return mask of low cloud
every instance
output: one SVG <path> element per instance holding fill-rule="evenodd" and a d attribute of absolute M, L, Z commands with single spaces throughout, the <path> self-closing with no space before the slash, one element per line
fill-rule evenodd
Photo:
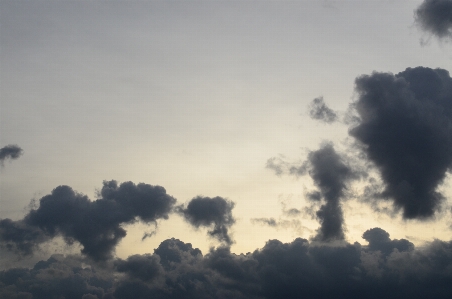
<path fill-rule="evenodd" d="M 38 208 L 30 211 L 22 220 L 14 221 L 7 219 L 0 220 L 0 242 L 8 249 L 18 251 L 24 254 L 31 254 L 37 248 L 39 244 L 51 238 L 61 235 L 67 243 L 71 244 L 76 241 L 82 245 L 82 253 L 96 260 L 106 260 L 112 257 L 115 247 L 126 234 L 126 230 L 120 226 L 124 224 L 129 224 L 139 220 L 145 223 L 154 223 L 160 219 L 167 219 L 176 200 L 167 194 L 163 187 L 141 183 L 137 185 L 131 182 L 119 184 L 115 181 L 105 181 L 99 193 L 100 198 L 94 201 L 90 201 L 87 196 L 78 193 L 68 186 L 60 186 L 54 189 L 52 193 L 40 199 Z"/>

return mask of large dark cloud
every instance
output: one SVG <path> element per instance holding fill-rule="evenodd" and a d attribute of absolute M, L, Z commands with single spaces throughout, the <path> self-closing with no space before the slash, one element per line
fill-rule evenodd
<path fill-rule="evenodd" d="M 233 202 L 218 196 L 213 198 L 199 196 L 192 199 L 185 207 L 181 206 L 178 207 L 177 211 L 183 215 L 186 221 L 197 228 L 203 226 L 212 228 L 208 233 L 213 237 L 217 238 L 221 242 L 231 245 L 233 242 L 228 233 L 228 229 L 236 222 L 232 215 L 232 210 L 235 204 Z"/>
<path fill-rule="evenodd" d="M 396 208 L 403 209 L 403 218 L 426 218 L 432 216 L 444 197 L 436 190 L 445 177 L 447 171 L 451 169 L 452 163 L 452 80 L 447 70 L 419 67 L 408 68 L 404 71 L 395 75 L 388 73 L 374 73 L 370 75 L 364 75 L 356 79 L 356 89 L 358 96 L 355 107 L 360 119 L 357 125 L 350 130 L 350 134 L 361 142 L 368 157 L 378 167 L 386 187 L 380 197 L 393 199 Z"/>
<path fill-rule="evenodd" d="M 306 298 L 310 299 L 337 298 L 405 298 L 416 299 L 433 297 L 443 299 L 452 296 L 450 282 L 452 278 L 452 242 L 435 241 L 418 250 L 407 240 L 391 240 L 387 232 L 379 228 L 374 228 L 363 233 L 370 244 L 364 247 L 358 243 L 333 246 L 327 244 L 311 243 L 307 240 L 298 238 L 288 244 L 277 240 L 269 240 L 264 247 L 251 253 L 237 255 L 231 252 L 229 247 L 212 248 L 205 256 L 190 244 L 174 239 L 165 240 L 152 254 L 137 255 L 106 265 L 86 265 L 88 260 L 74 256 L 54 256 L 47 260 L 39 262 L 31 269 L 17 268 L 0 271 L 0 298 L 81 298 L 118 299 L 141 298 L 254 298 Z"/>
<path fill-rule="evenodd" d="M 18 159 L 23 153 L 23 151 L 19 146 L 15 145 L 7 145 L 0 149 L 0 165 L 2 165 L 5 160 L 8 159 Z"/>
<path fill-rule="evenodd" d="M 323 97 L 319 97 L 314 99 L 311 103 L 309 107 L 309 113 L 311 118 L 318 120 L 320 120 L 326 123 L 331 123 L 336 122 L 338 118 L 337 113 L 327 106 L 324 101 Z"/>
<path fill-rule="evenodd" d="M 420 25 L 422 29 L 440 38 L 452 38 L 452 0 L 425 0 L 415 11 L 415 18 L 416 22 Z"/>
<path fill-rule="evenodd" d="M 60 186 L 54 189 L 52 193 L 40 199 L 38 208 L 30 211 L 22 220 L 14 221 L 3 219 L 0 223 L 0 242 L 9 248 L 22 251 L 24 253 L 30 253 L 35 246 L 46 239 L 61 235 L 67 243 L 78 242 L 84 247 L 81 252 L 97 260 L 105 260 L 112 257 L 115 247 L 127 233 L 120 224 L 132 223 L 138 220 L 148 223 L 155 222 L 159 219 L 167 219 L 176 200 L 167 194 L 163 187 L 150 185 L 142 183 L 136 185 L 131 182 L 126 182 L 119 185 L 116 181 L 105 181 L 99 194 L 100 198 L 92 202 L 87 197 L 76 192 L 67 186 Z"/>

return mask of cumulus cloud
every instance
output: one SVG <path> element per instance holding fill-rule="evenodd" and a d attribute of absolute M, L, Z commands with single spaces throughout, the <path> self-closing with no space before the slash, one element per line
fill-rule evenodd
<path fill-rule="evenodd" d="M 330 124 L 336 121 L 337 121 L 338 117 L 336 112 L 329 108 L 325 103 L 323 97 L 318 97 L 313 100 L 309 106 L 309 114 L 312 119 L 314 119 L 322 121 Z"/>
<path fill-rule="evenodd" d="M 233 202 L 218 196 L 213 198 L 199 196 L 192 199 L 186 206 L 187 207 L 179 206 L 176 210 L 183 215 L 185 220 L 196 228 L 203 227 L 208 227 L 213 228 L 208 231 L 209 235 L 230 246 L 233 242 L 228 233 L 228 229 L 236 222 L 232 215 L 232 210 L 235 204 Z"/>
<path fill-rule="evenodd" d="M 33 268 L 14 268 L 3 271 L 0 271 L 0 286 L 5 286 L 0 288 L 0 298 L 12 298 L 23 299 L 59 298 L 74 299 L 87 298 L 91 299 L 94 298 L 103 299 L 107 293 L 109 289 L 113 287 L 114 279 L 113 275 L 103 269 L 94 266 L 86 267 L 83 258 L 75 256 L 64 257 L 60 255 L 54 255 L 47 260 L 36 263 Z"/>
<path fill-rule="evenodd" d="M 0 165 L 3 165 L 3 162 L 8 159 L 14 160 L 12 159 L 18 159 L 23 153 L 23 151 L 19 146 L 15 145 L 7 145 L 0 149 Z"/>
<path fill-rule="evenodd" d="M 310 152 L 306 161 L 302 163 L 293 164 L 274 158 L 267 161 L 267 168 L 275 170 L 276 174 L 285 173 L 297 176 L 308 172 L 318 189 L 319 190 L 307 193 L 307 198 L 314 202 L 325 202 L 315 214 L 320 223 L 320 227 L 316 236 L 314 236 L 314 240 L 324 242 L 336 240 L 342 240 L 345 238 L 343 225 L 344 221 L 340 200 L 344 197 L 347 184 L 350 180 L 355 179 L 359 177 L 358 173 L 347 164 L 346 159 L 336 152 L 332 143 L 325 143 L 318 150 Z M 271 226 L 277 226 L 275 221 L 271 219 L 257 219 L 255 222 L 265 223 Z M 301 211 L 297 209 L 291 209 L 289 213 L 293 215 L 301 214 Z"/>
<path fill-rule="evenodd" d="M 0 221 L 0 241 L 3 245 L 12 250 L 17 250 L 29 255 L 35 247 L 49 238 L 61 235 L 68 244 L 77 241 L 83 246 L 82 253 L 96 260 L 105 260 L 111 258 L 117 244 L 127 234 L 121 224 L 133 223 L 138 220 L 147 223 L 154 223 L 159 219 L 167 219 L 176 200 L 167 194 L 165 189 L 160 186 L 153 186 L 142 183 L 136 185 L 131 182 L 126 182 L 119 185 L 116 181 L 105 181 L 99 194 L 100 198 L 94 201 L 90 201 L 87 196 L 78 193 L 68 186 L 60 186 L 54 189 L 52 193 L 40 199 L 38 208 L 32 210 L 21 220 L 15 221 L 4 219 Z"/>
<path fill-rule="evenodd" d="M 103 299 L 154 298 L 170 299 L 175 298 L 311 298 L 353 298 L 358 297 L 373 298 L 427 298 L 434 294 L 436 298 L 450 298 L 452 291 L 450 287 L 452 260 L 452 242 L 435 241 L 419 250 L 406 240 L 391 240 L 387 232 L 379 228 L 374 228 L 363 233 L 369 242 L 368 246 L 344 243 L 340 246 L 315 243 L 299 238 L 287 244 L 277 240 L 269 240 L 264 247 L 251 253 L 237 255 L 231 252 L 229 247 L 212 248 L 204 257 L 200 250 L 177 239 L 164 240 L 153 254 L 136 255 L 102 266 L 98 265 L 84 266 L 85 258 L 74 256 L 53 256 L 48 260 L 38 262 L 32 269 L 16 268 L 0 271 L 0 298 L 54 298 L 63 297 L 67 299 L 87 297 Z"/>
<path fill-rule="evenodd" d="M 316 213 L 321 225 L 314 239 L 319 241 L 342 240 L 345 238 L 344 231 L 344 220 L 340 200 L 344 195 L 347 181 L 355 177 L 355 175 L 351 168 L 345 163 L 343 158 L 335 151 L 332 144 L 326 144 L 318 150 L 310 153 L 308 156 L 308 160 L 311 166 L 309 173 L 320 192 L 316 194 L 325 200 L 325 202 Z M 312 195 L 310 199 L 315 198 Z"/>
<path fill-rule="evenodd" d="M 452 0 L 425 0 L 415 11 L 415 19 L 418 25 L 424 30 L 436 36 L 441 39 L 446 38 L 452 39 Z"/>
<path fill-rule="evenodd" d="M 357 125 L 350 129 L 350 135 L 354 137 L 361 143 L 367 156 L 378 168 L 385 185 L 385 189 L 379 198 L 389 198 L 393 199 L 395 207 L 403 210 L 403 217 L 409 219 L 415 218 L 420 219 L 431 217 L 439 207 L 445 196 L 437 191 L 437 187 L 442 183 L 447 171 L 451 169 L 452 163 L 452 99 L 452 79 L 447 71 L 443 69 L 433 69 L 421 67 L 407 69 L 397 74 L 375 72 L 370 75 L 364 75 L 356 78 L 356 89 L 358 98 L 354 106 L 360 119 Z"/>
<path fill-rule="evenodd" d="M 368 249 L 371 251 L 381 251 L 384 255 L 388 255 L 395 249 L 401 252 L 404 251 L 410 251 L 414 249 L 414 244 L 405 239 L 397 240 L 398 239 L 391 240 L 389 233 L 388 233 L 382 229 L 377 227 L 378 228 L 373 228 L 366 231 L 362 236 L 365 240 L 369 242 Z"/>

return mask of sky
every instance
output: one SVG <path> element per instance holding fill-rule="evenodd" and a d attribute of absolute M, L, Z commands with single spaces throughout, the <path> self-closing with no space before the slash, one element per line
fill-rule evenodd
<path fill-rule="evenodd" d="M 449 299 L 452 294 L 452 235 L 452 7 L 452 0 L 280 1 L 0 1 L 0 298 L 122 299 L 133 298 L 423 298 L 433 296 Z"/>

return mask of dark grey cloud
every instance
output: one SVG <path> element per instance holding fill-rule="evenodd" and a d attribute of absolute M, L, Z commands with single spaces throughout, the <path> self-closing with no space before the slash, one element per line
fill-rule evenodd
<path fill-rule="evenodd" d="M 154 253 L 158 255 L 160 259 L 160 262 L 166 270 L 172 269 L 175 265 L 185 262 L 191 262 L 196 259 L 202 257 L 202 252 L 197 248 L 193 248 L 190 243 L 185 243 L 177 239 L 173 238 L 165 240 L 160 244 L 158 248 L 154 250 Z"/>
<path fill-rule="evenodd" d="M 309 173 L 318 189 L 317 191 L 308 192 L 306 195 L 308 199 L 316 203 L 324 202 L 315 214 L 320 223 L 320 227 L 314 240 L 325 242 L 336 240 L 342 240 L 345 238 L 343 225 L 344 221 L 340 200 L 345 197 L 346 184 L 351 180 L 359 177 L 359 173 L 351 168 L 347 163 L 346 159 L 336 152 L 332 143 L 326 143 L 317 150 L 309 153 L 306 161 L 302 163 L 290 163 L 285 161 L 281 158 L 270 158 L 267 162 L 266 168 L 274 170 L 277 175 L 284 173 L 297 176 Z M 297 209 L 291 209 L 292 214 L 295 215 L 302 213 Z M 265 219 L 258 219 L 257 222 L 267 222 L 270 226 L 272 221 L 264 221 Z"/>
<path fill-rule="evenodd" d="M 0 241 L 6 247 L 26 253 L 30 253 L 35 246 L 49 238 L 61 235 L 68 244 L 77 241 L 83 246 L 82 253 L 96 260 L 105 260 L 111 258 L 117 244 L 126 235 L 126 231 L 120 226 L 123 224 L 132 223 L 139 220 L 146 223 L 154 223 L 159 219 L 167 219 L 176 200 L 167 194 L 165 189 L 160 186 L 153 186 L 142 183 L 136 185 L 131 182 L 126 182 L 119 185 L 116 181 L 105 181 L 99 193 L 100 198 L 94 201 L 90 201 L 87 196 L 78 193 L 67 186 L 60 186 L 54 189 L 52 193 L 40 199 L 38 208 L 30 211 L 22 220 L 14 221 L 3 219 L 0 223 Z"/>
<path fill-rule="evenodd" d="M 378 228 L 373 228 L 366 231 L 362 236 L 365 240 L 369 242 L 368 249 L 371 251 L 381 251 L 384 255 L 388 255 L 395 249 L 401 252 L 404 251 L 410 251 L 414 249 L 414 244 L 405 239 L 397 240 L 398 239 L 391 240 L 388 233 L 382 229 L 377 227 Z"/>
<path fill-rule="evenodd" d="M 312 119 L 314 119 L 322 121 L 330 124 L 338 120 L 338 118 L 337 113 L 328 107 L 325 103 L 323 97 L 318 97 L 313 100 L 309 106 L 309 114 Z"/>
<path fill-rule="evenodd" d="M 152 281 L 160 275 L 163 270 L 162 265 L 160 264 L 158 256 L 147 254 L 143 255 L 134 255 L 130 256 L 125 260 L 118 259 L 115 263 L 115 265 L 118 272 L 122 272 L 127 273 L 128 276 L 145 282 Z"/>
<path fill-rule="evenodd" d="M 425 0 L 415 11 L 415 19 L 418 25 L 424 30 L 440 38 L 452 38 L 452 0 Z"/>
<path fill-rule="evenodd" d="M 437 189 L 452 166 L 452 80 L 447 70 L 417 67 L 408 69 L 395 75 L 388 73 L 374 73 L 370 75 L 364 75 L 356 79 L 356 89 L 358 98 L 354 106 L 360 119 L 357 125 L 350 129 L 350 134 L 361 143 L 367 156 L 378 168 L 386 189 L 376 199 L 380 198 L 393 199 L 395 208 L 402 209 L 404 218 L 410 219 L 431 217 L 439 207 L 444 197 Z"/>
<path fill-rule="evenodd" d="M 355 177 L 355 175 L 351 168 L 347 165 L 342 157 L 336 153 L 332 144 L 326 144 L 318 150 L 310 153 L 308 156 L 310 167 L 309 173 L 315 184 L 319 189 L 320 193 L 311 193 L 315 195 L 308 197 L 312 200 L 318 200 L 320 196 L 325 202 L 316 213 L 321 225 L 314 239 L 320 241 L 342 240 L 345 238 L 343 226 L 344 222 L 340 199 L 344 196 L 344 192 L 346 188 L 346 183 L 351 179 Z"/>
<path fill-rule="evenodd" d="M 283 213 L 288 216 L 292 216 L 292 217 L 300 215 L 302 213 L 299 209 L 293 208 L 289 208 L 291 209 L 287 209 L 283 210 Z"/>
<path fill-rule="evenodd" d="M 12 251 L 20 255 L 31 255 L 40 243 L 47 241 L 49 238 L 42 230 L 37 227 L 30 226 L 22 221 L 15 221 L 8 219 L 0 219 L 0 247 L 7 250 Z"/>
<path fill-rule="evenodd" d="M 102 299 L 109 289 L 113 287 L 114 277 L 103 269 L 97 268 L 93 265 L 88 266 L 84 265 L 87 261 L 77 257 L 66 257 L 55 255 L 45 261 L 38 262 L 33 268 L 14 268 L 0 272 L 0 298 L 42 299 L 51 298 L 80 299 L 95 298 Z"/>
<path fill-rule="evenodd" d="M 102 299 L 157 298 L 167 299 L 180 298 L 263 298 L 307 298 L 311 299 L 336 298 L 405 298 L 416 299 L 433 297 L 443 299 L 452 297 L 450 282 L 452 278 L 452 242 L 435 241 L 419 249 L 406 240 L 391 240 L 387 232 L 379 228 L 374 228 L 363 233 L 370 244 L 364 247 L 358 243 L 335 246 L 328 244 L 311 243 L 307 240 L 298 238 L 288 244 L 277 240 L 269 240 L 264 247 L 251 253 L 237 255 L 231 252 L 229 247 L 212 248 L 204 257 L 200 250 L 177 239 L 164 240 L 152 254 L 137 255 L 105 265 L 87 264 L 89 260 L 75 256 L 54 256 L 47 260 L 38 262 L 33 268 L 16 268 L 0 271 L 0 298 L 84 298 L 96 298 Z"/>
<path fill-rule="evenodd" d="M 212 229 L 208 231 L 209 235 L 230 246 L 233 242 L 228 233 L 228 229 L 236 222 L 232 215 L 232 210 L 235 204 L 233 202 L 218 196 L 213 198 L 199 196 L 192 199 L 186 206 L 187 207 L 179 206 L 176 210 L 183 215 L 185 220 L 195 227 L 197 228 L 202 227 L 209 227 Z"/>
<path fill-rule="evenodd" d="M 3 162 L 7 159 L 12 159 L 10 160 L 17 159 L 23 154 L 23 149 L 16 145 L 7 145 L 0 149 L 0 165 L 3 165 Z"/>

